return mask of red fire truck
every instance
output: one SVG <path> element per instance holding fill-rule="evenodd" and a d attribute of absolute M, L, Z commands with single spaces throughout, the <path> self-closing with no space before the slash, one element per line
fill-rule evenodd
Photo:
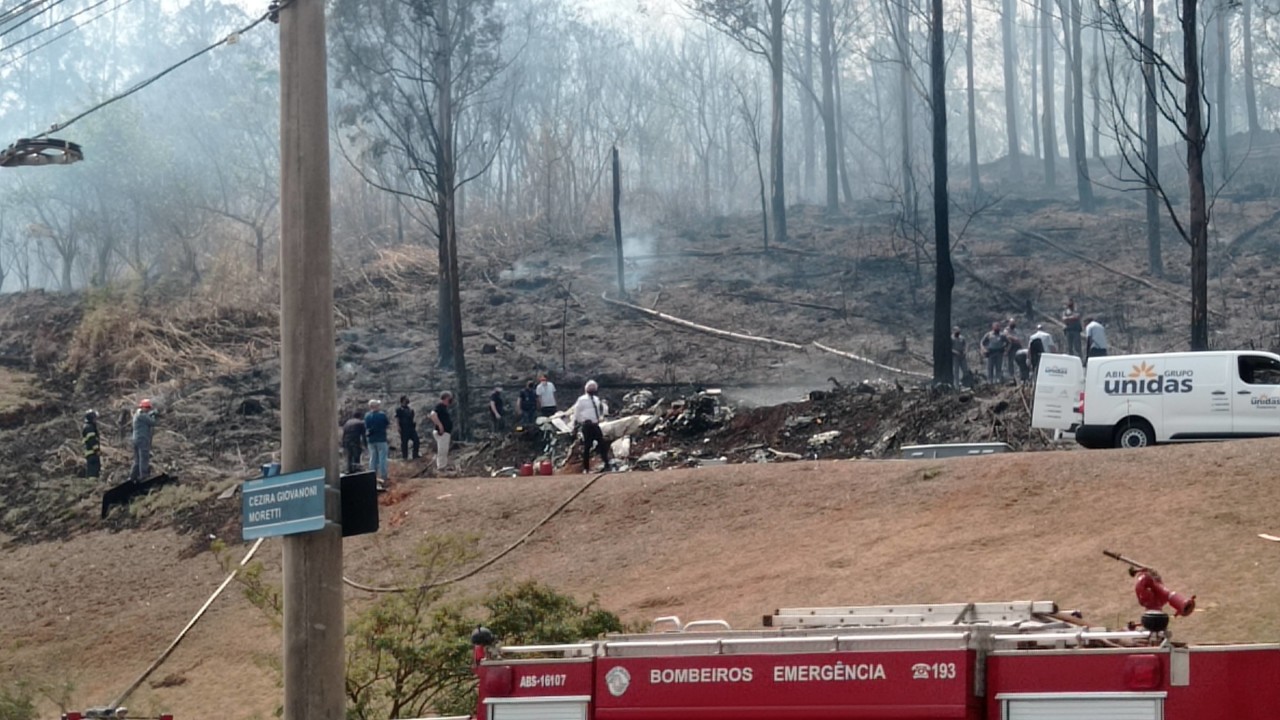
<path fill-rule="evenodd" d="M 1280 645 L 1185 645 L 1172 642 L 1168 615 L 1149 609 L 1171 603 L 1179 615 L 1191 612 L 1195 600 L 1171 593 L 1148 575 L 1136 588 L 1146 608 L 1141 625 L 1118 631 L 1096 628 L 1049 602 L 974 603 L 946 605 L 799 608 L 781 609 L 766 618 L 761 629 L 738 631 L 719 620 L 681 624 L 677 618 L 660 618 L 651 633 L 618 635 L 579 644 L 502 647 L 482 628 L 474 637 L 480 693 L 479 720 L 1251 720 L 1280 720 Z"/>

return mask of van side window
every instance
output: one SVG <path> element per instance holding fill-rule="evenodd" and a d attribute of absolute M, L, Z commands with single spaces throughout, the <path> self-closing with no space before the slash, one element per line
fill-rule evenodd
<path fill-rule="evenodd" d="M 1238 370 L 1240 378 L 1245 383 L 1257 385 L 1280 385 L 1280 361 L 1264 356 L 1253 356 L 1243 355 L 1238 357 Z"/>

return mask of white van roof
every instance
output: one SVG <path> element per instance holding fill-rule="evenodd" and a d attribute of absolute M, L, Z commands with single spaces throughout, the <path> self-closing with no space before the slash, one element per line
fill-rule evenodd
<path fill-rule="evenodd" d="M 1109 355 L 1090 358 L 1090 361 L 1103 361 L 1158 357 L 1165 359 L 1178 359 L 1194 357 L 1211 357 L 1215 356 L 1234 357 L 1242 355 L 1263 355 L 1280 358 L 1277 353 L 1265 350 L 1212 350 L 1195 352 L 1189 351 L 1154 353 L 1135 353 L 1124 355 Z"/>

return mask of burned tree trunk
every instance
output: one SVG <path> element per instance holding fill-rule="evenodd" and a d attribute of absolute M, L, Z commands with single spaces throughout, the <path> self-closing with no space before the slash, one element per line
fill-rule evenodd
<path fill-rule="evenodd" d="M 1243 69 L 1243 79 L 1247 116 L 1248 130 L 1251 136 L 1261 132 L 1258 116 L 1256 96 L 1252 30 L 1252 18 L 1253 0 L 1243 0 L 1242 5 Z"/>
<path fill-rule="evenodd" d="M 1006 125 L 1011 177 L 1016 180 L 1021 177 L 1021 157 L 1018 129 L 1019 114 L 1018 109 L 1016 60 L 1017 56 L 1015 25 L 1017 4 L 1016 0 L 1003 0 L 1003 7 L 1001 15 L 1001 24 L 1003 55 L 1003 67 Z"/>
<path fill-rule="evenodd" d="M 1184 44 L 1185 107 L 1189 201 L 1189 239 L 1191 246 L 1192 313 L 1190 346 L 1193 351 L 1209 350 L 1208 333 L 1207 284 L 1207 233 L 1208 213 L 1205 190 L 1203 159 L 1205 140 L 1201 110 L 1201 83 L 1198 44 L 1197 10 L 1199 0 L 1182 0 L 1182 15 L 1181 20 Z"/>
<path fill-rule="evenodd" d="M 946 100 L 946 78 L 943 18 L 943 0 L 931 0 L 930 47 L 932 91 L 932 138 L 934 181 L 934 224 L 936 267 L 933 342 L 934 384 L 949 384 L 954 383 L 950 334 L 952 293 L 954 285 L 954 273 L 950 254 L 948 188 L 948 154 Z"/>
<path fill-rule="evenodd" d="M 1050 8 L 1051 0 L 1040 0 L 1040 19 L 1042 80 L 1043 148 L 1045 183 L 1049 188 L 1056 185 L 1056 162 L 1058 154 L 1058 146 L 1054 102 L 1055 87 L 1054 58 L 1053 48 L 1056 41 L 1054 36 L 1052 12 Z"/>
<path fill-rule="evenodd" d="M 978 197 L 982 194 L 980 173 L 978 162 L 974 63 L 974 28 L 972 0 L 965 0 L 966 44 L 966 72 L 967 122 L 969 164 L 970 176 L 970 191 L 973 197 Z"/>
<path fill-rule="evenodd" d="M 627 295 L 624 268 L 624 249 L 622 232 L 620 208 L 621 192 L 621 171 L 618 148 L 614 145 L 611 152 L 612 164 L 612 200 L 613 220 L 617 257 L 616 255 L 619 292 L 619 299 L 626 299 Z"/>
<path fill-rule="evenodd" d="M 829 213 L 838 212 L 840 203 L 839 190 L 839 167 L 837 154 L 836 119 L 834 93 L 833 22 L 832 0 L 820 0 L 819 22 L 821 79 L 822 87 L 821 98 L 822 102 L 821 111 L 824 132 L 826 185 L 826 208 Z"/>
<path fill-rule="evenodd" d="M 1088 165 L 1088 157 L 1086 147 L 1086 128 L 1084 122 L 1084 98 L 1082 36 L 1082 13 L 1080 0 L 1070 0 L 1070 15 L 1071 31 L 1070 35 L 1072 86 L 1072 133 L 1074 137 L 1074 159 L 1076 167 L 1078 197 L 1081 211 L 1088 213 L 1094 211 L 1095 205 Z"/>
<path fill-rule="evenodd" d="M 1158 126 L 1159 118 L 1154 51 L 1154 0 L 1143 0 L 1142 30 L 1143 36 L 1143 74 L 1144 82 L 1145 140 L 1146 225 L 1149 271 L 1155 277 L 1161 277 L 1163 273 L 1162 253 L 1160 233 L 1159 162 L 1159 141 Z"/>
<path fill-rule="evenodd" d="M 774 242 L 785 243 L 787 239 L 784 160 L 784 61 L 783 56 L 785 3 L 781 0 L 773 0 L 769 3 L 770 23 L 769 50 L 770 54 L 772 115 L 771 132 L 771 199 Z"/>

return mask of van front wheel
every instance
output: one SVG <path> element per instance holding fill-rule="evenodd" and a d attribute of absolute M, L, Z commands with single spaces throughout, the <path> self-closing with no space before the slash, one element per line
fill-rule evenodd
<path fill-rule="evenodd" d="M 1150 424 L 1139 418 L 1124 420 L 1117 425 L 1115 433 L 1115 448 L 1139 448 L 1153 446 L 1155 442 L 1154 432 Z"/>

